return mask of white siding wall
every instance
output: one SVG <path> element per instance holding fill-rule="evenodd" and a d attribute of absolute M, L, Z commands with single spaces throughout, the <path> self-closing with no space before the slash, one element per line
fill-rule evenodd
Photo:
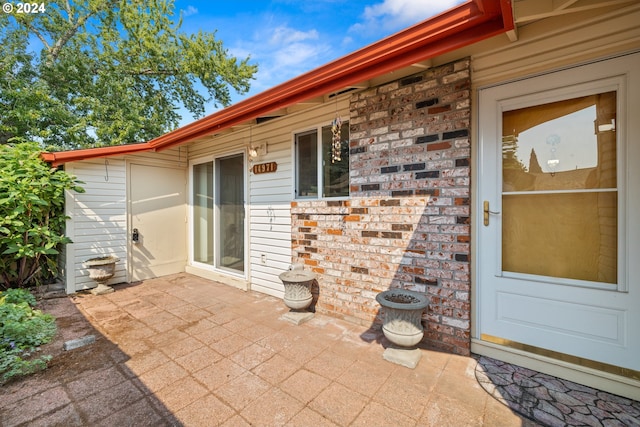
<path fill-rule="evenodd" d="M 284 289 L 278 276 L 291 265 L 291 222 L 290 205 L 293 198 L 293 136 L 296 132 L 330 124 L 335 117 L 337 107 L 343 120 L 348 119 L 348 94 L 341 97 L 337 106 L 334 100 L 307 110 L 269 121 L 265 123 L 191 144 L 188 151 L 190 160 L 213 155 L 222 155 L 242 149 L 247 150 L 250 145 L 255 146 L 267 143 L 267 154 L 257 158 L 248 165 L 270 162 L 277 162 L 277 171 L 273 173 L 258 174 L 248 173 L 249 258 L 249 278 L 251 289 L 278 297 L 283 297 Z"/>
<path fill-rule="evenodd" d="M 468 48 L 472 49 L 473 85 L 477 87 L 517 79 L 534 74 L 591 61 L 596 58 L 602 58 L 622 52 L 638 50 L 640 43 L 640 27 L 637 20 L 640 15 L 640 2 L 623 8 L 614 6 L 610 12 L 603 13 L 601 9 L 559 16 L 534 22 L 519 28 L 519 39 L 515 42 L 509 42 L 505 36 L 493 38 Z"/>
<path fill-rule="evenodd" d="M 291 226 L 290 203 L 292 199 L 292 173 L 291 136 L 290 123 L 286 120 L 278 120 L 278 122 L 265 127 L 256 140 L 257 143 L 267 142 L 268 153 L 255 159 L 254 164 L 274 161 L 278 164 L 276 173 L 254 174 L 251 171 L 249 176 L 250 228 L 250 238 L 249 242 L 251 277 L 251 289 L 279 297 L 283 297 L 284 289 L 278 275 L 287 269 L 291 262 Z"/>
<path fill-rule="evenodd" d="M 126 208 L 126 177 L 124 160 L 111 158 L 96 160 L 75 162 L 65 165 L 66 171 L 76 176 L 79 180 L 85 183 L 80 185 L 85 189 L 85 193 L 68 192 L 66 203 L 67 214 L 70 218 L 67 222 L 67 234 L 73 242 L 66 246 L 65 263 L 66 290 L 69 294 L 79 290 L 95 287 L 96 283 L 90 278 L 82 263 L 89 258 L 109 254 L 115 255 L 121 259 L 116 265 L 116 274 L 108 283 L 112 284 L 127 281 L 127 231 Z"/>
<path fill-rule="evenodd" d="M 152 166 L 180 168 L 187 168 L 188 161 L 187 146 L 180 146 L 160 151 L 152 152 L 142 152 L 126 156 L 127 162 Z"/>

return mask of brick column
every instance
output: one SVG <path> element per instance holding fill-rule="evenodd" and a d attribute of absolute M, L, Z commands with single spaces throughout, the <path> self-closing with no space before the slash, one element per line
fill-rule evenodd
<path fill-rule="evenodd" d="M 469 59 L 445 65 L 354 95 L 351 101 L 350 124 L 350 199 L 300 201 L 292 202 L 293 262 L 301 262 L 319 274 L 320 294 L 316 310 L 363 324 L 380 323 L 379 306 L 375 299 L 376 294 L 391 287 L 401 287 L 425 293 L 431 302 L 424 316 L 426 346 L 468 356 L 470 347 L 470 280 L 469 276 L 470 240 L 470 76 Z"/>

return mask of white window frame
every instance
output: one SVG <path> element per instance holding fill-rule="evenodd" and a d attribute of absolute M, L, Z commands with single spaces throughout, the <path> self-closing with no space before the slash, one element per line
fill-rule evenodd
<path fill-rule="evenodd" d="M 296 200 L 346 200 L 350 198 L 350 186 L 348 186 L 348 194 L 343 196 L 324 196 L 324 169 L 322 147 L 323 147 L 322 134 L 322 129 L 330 125 L 324 124 L 317 124 L 316 126 L 294 131 L 292 134 L 293 147 L 292 152 L 293 176 L 292 182 L 293 182 L 292 194 Z M 298 193 L 299 182 L 298 184 L 299 177 L 298 172 L 300 167 L 298 159 L 298 136 L 312 133 L 316 132 L 317 140 L 316 154 L 317 158 L 317 172 L 316 181 L 318 185 L 317 196 L 300 196 Z M 342 126 L 349 126 L 349 119 L 344 119 Z M 350 176 L 350 164 L 349 166 L 349 178 Z"/>
<path fill-rule="evenodd" d="M 189 161 L 189 192 L 188 196 L 189 210 L 188 260 L 190 265 L 199 269 L 235 277 L 247 279 L 249 276 L 249 229 L 248 188 L 248 155 L 245 149 L 232 151 L 200 157 Z M 219 250 L 220 238 L 218 218 L 219 214 L 217 210 L 216 203 L 218 195 L 218 178 L 217 161 L 228 157 L 242 155 L 244 166 L 244 207 L 245 211 L 244 238 L 244 247 L 245 267 L 243 272 L 239 272 L 231 269 L 219 266 Z M 213 232 L 214 258 L 213 265 L 194 260 L 194 233 L 195 229 L 194 224 L 194 198 L 193 194 L 194 186 L 194 180 L 193 167 L 200 164 L 213 162 L 213 191 L 214 205 Z"/>

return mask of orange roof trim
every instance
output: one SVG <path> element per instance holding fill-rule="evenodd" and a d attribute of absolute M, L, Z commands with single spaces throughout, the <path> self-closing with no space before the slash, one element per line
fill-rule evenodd
<path fill-rule="evenodd" d="M 201 137 L 215 133 L 272 111 L 287 107 L 301 101 L 326 94 L 389 72 L 463 47 L 510 30 L 514 29 L 511 0 L 470 0 L 465 3 L 354 52 L 194 122 L 147 142 L 137 144 L 58 152 L 42 153 L 43 159 L 55 166 L 69 162 L 109 156 L 116 156 L 140 152 L 161 150 L 189 142 Z"/>

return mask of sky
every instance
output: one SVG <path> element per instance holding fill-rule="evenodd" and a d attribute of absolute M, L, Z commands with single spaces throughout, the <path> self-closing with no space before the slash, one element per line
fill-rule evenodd
<path fill-rule="evenodd" d="M 258 65 L 259 70 L 251 84 L 251 91 L 243 96 L 233 93 L 232 102 L 237 102 L 357 50 L 464 2 L 464 0 L 250 0 L 175 0 L 176 9 L 182 11 L 183 21 L 182 30 L 188 34 L 199 31 L 216 32 L 216 38 L 222 41 L 230 54 L 242 59 L 249 57 L 251 62 Z M 186 112 L 181 125 L 191 122 L 193 118 Z M 210 114 L 215 111 L 215 106 L 209 105 L 205 114 Z"/>

